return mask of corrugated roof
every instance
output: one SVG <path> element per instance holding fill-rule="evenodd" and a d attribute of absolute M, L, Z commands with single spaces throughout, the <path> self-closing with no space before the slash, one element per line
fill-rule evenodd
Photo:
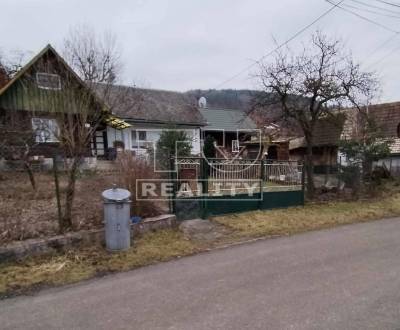
<path fill-rule="evenodd" d="M 207 122 L 207 125 L 205 129 L 216 130 L 235 131 L 239 129 L 256 129 L 257 127 L 253 120 L 249 117 L 245 111 L 238 109 L 228 109 L 206 108 L 199 108 L 200 112 Z"/>

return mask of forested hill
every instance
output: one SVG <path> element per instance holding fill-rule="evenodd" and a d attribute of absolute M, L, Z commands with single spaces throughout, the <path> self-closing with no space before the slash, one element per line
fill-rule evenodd
<path fill-rule="evenodd" d="M 197 89 L 186 92 L 189 95 L 194 97 L 198 99 L 203 96 L 206 98 L 208 107 L 213 108 L 236 109 L 249 110 L 254 103 L 258 96 L 260 96 L 262 92 L 253 90 L 235 90 L 231 89 L 219 90 L 203 90 Z"/>

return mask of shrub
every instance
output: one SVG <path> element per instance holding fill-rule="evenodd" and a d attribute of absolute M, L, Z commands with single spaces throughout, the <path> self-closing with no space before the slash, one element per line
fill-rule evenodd
<path fill-rule="evenodd" d="M 173 129 L 163 130 L 162 132 L 156 146 L 156 153 L 152 156 L 157 158 L 155 159 L 158 168 L 166 170 L 170 168 L 170 161 L 171 157 L 185 157 L 190 156 L 192 147 L 189 137 L 185 131 Z"/>
<path fill-rule="evenodd" d="M 131 198 L 132 202 L 131 211 L 133 215 L 144 217 L 150 217 L 162 214 L 161 204 L 156 201 L 146 200 L 145 201 L 136 199 L 137 193 L 140 194 L 141 192 L 136 190 L 137 186 L 136 183 L 138 179 L 158 179 L 157 173 L 155 173 L 152 165 L 145 157 L 132 156 L 131 152 L 124 151 L 118 156 L 117 161 L 119 184 L 129 190 L 132 194 Z"/>
<path fill-rule="evenodd" d="M 204 155 L 207 159 L 211 158 L 215 158 L 216 152 L 215 143 L 215 139 L 211 135 L 207 135 L 204 141 L 204 145 L 203 150 Z"/>

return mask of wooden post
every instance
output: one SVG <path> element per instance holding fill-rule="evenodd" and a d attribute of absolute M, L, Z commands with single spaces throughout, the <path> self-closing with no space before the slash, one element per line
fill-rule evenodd
<path fill-rule="evenodd" d="M 265 173 L 265 166 L 264 159 L 261 159 L 260 164 L 261 167 L 260 172 L 260 196 L 259 200 L 258 207 L 260 210 L 262 207 L 263 197 L 263 193 L 264 189 L 263 189 Z"/>
<path fill-rule="evenodd" d="M 208 165 L 207 161 L 203 158 L 201 158 L 200 161 L 200 167 L 201 171 L 200 175 L 202 186 L 201 203 L 201 218 L 203 219 L 207 219 L 208 217 L 208 207 L 207 203 L 208 193 Z"/>
<path fill-rule="evenodd" d="M 177 176 L 175 170 L 176 169 L 175 166 L 176 166 L 174 162 L 175 158 L 173 157 L 171 158 L 170 159 L 170 174 L 169 172 L 170 181 L 172 184 L 173 189 L 172 196 L 169 201 L 169 208 L 171 213 L 175 214 L 176 212 L 176 200 L 177 181 L 176 183 Z"/>
<path fill-rule="evenodd" d="M 57 165 L 56 156 L 53 156 L 53 169 L 55 184 L 56 199 L 57 203 L 58 217 L 58 221 L 60 225 L 62 222 L 62 217 L 61 206 L 60 197 L 59 182 Z"/>
<path fill-rule="evenodd" d="M 305 188 L 306 175 L 305 171 L 304 160 L 301 165 L 302 173 L 302 179 L 301 177 L 302 183 L 301 182 L 302 187 L 303 204 L 304 205 Z"/>

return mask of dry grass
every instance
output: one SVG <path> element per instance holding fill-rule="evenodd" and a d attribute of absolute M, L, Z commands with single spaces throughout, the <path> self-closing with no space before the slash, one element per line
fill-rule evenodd
<path fill-rule="evenodd" d="M 14 240 L 22 240 L 31 238 L 46 237 L 58 234 L 57 210 L 54 180 L 51 173 L 35 173 L 37 184 L 37 192 L 33 191 L 26 174 L 22 172 L 6 172 L 7 175 L 3 174 L 3 178 L 0 182 L 0 245 L 8 243 Z M 87 172 L 83 175 L 80 175 L 77 181 L 76 192 L 73 211 L 73 217 L 74 229 L 78 230 L 98 228 L 103 226 L 102 211 L 102 201 L 101 192 L 111 187 L 113 182 L 117 182 L 117 178 L 115 174 Z M 62 196 L 62 204 L 64 201 L 64 192 L 66 184 L 66 179 L 64 175 L 60 175 L 60 181 Z"/>
<path fill-rule="evenodd" d="M 256 211 L 239 214 L 216 217 L 213 220 L 235 231 L 237 236 L 255 237 L 291 235 L 296 233 L 327 228 L 347 224 L 376 220 L 389 217 L 400 216 L 400 193 L 380 200 L 375 200 L 348 202 L 335 202 L 323 204 L 310 204 L 303 207 L 296 207 L 287 209 L 263 211 Z"/>
<path fill-rule="evenodd" d="M 165 230 L 154 233 L 151 233 L 144 236 L 135 241 L 134 247 L 125 252 L 117 253 L 110 253 L 106 251 L 101 247 L 93 247 L 69 252 L 65 254 L 50 257 L 34 258 L 15 263 L 3 264 L 0 270 L 0 295 L 22 292 L 35 287 L 50 285 L 58 285 L 77 282 L 94 276 L 111 272 L 124 271 L 156 262 L 163 261 L 176 257 L 190 254 L 194 252 L 195 248 L 193 244 L 187 240 L 185 240 L 180 232 L 172 230 Z"/>
<path fill-rule="evenodd" d="M 0 245 L 16 240 L 23 240 L 31 238 L 48 237 L 58 234 L 57 209 L 54 179 L 52 173 L 35 173 L 37 188 L 36 193 L 32 188 L 25 172 L 1 172 L 0 177 Z M 108 173 L 87 171 L 78 175 L 73 211 L 73 220 L 74 230 L 83 230 L 103 227 L 103 202 L 101 194 L 105 189 L 111 188 L 113 183 L 120 183 L 121 177 L 118 173 Z M 132 215 L 153 216 L 168 212 L 168 203 L 162 203 L 156 204 L 148 202 L 142 202 L 141 209 Z M 67 181 L 64 174 L 60 173 L 60 182 L 62 198 L 61 203 L 65 201 L 64 193 Z"/>
<path fill-rule="evenodd" d="M 151 233 L 137 239 L 133 247 L 128 251 L 120 253 L 109 253 L 101 247 L 92 247 L 69 251 L 68 253 L 45 257 L 28 259 L 24 261 L 2 264 L 0 268 L 0 296 L 12 293 L 24 292 L 35 287 L 58 285 L 77 282 L 98 275 L 127 270 L 180 256 L 188 255 L 208 247 L 213 247 L 215 242 L 203 243 L 187 241 L 179 231 L 171 230 L 164 230 L 155 233 Z M 335 202 L 323 204 L 310 204 L 303 207 L 266 211 L 257 211 L 216 217 L 212 220 L 227 227 L 228 233 L 220 243 L 230 243 L 252 237 L 261 237 L 291 235 L 300 232 L 328 228 L 340 225 L 375 220 L 387 217 L 400 216 L 400 185 L 396 184 L 380 194 L 380 199 L 372 199 L 364 201 L 342 202 Z M 91 188 L 88 184 L 86 190 Z"/>

